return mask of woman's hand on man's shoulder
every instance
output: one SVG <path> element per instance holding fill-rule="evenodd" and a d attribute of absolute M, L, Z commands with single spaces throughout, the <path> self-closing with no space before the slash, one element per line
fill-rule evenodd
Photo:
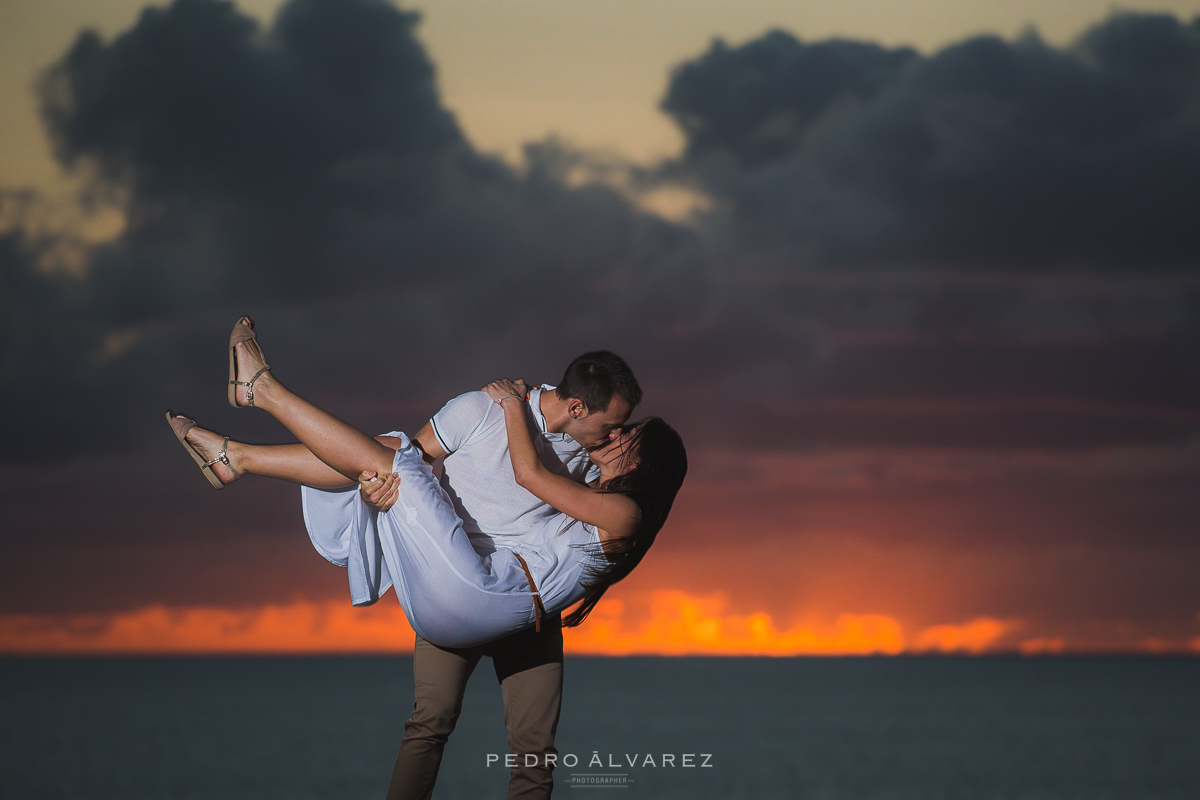
<path fill-rule="evenodd" d="M 501 379 L 490 383 L 482 389 L 493 402 L 502 405 L 504 401 L 510 398 L 516 398 L 524 403 L 528 395 L 528 387 L 523 379 Z"/>

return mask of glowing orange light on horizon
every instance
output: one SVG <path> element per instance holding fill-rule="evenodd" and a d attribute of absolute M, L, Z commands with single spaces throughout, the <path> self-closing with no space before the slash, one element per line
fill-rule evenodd
<path fill-rule="evenodd" d="M 400 606 L 387 600 L 369 608 L 354 608 L 344 601 L 298 601 L 246 609 L 153 606 L 111 615 L 11 615 L 0 617 L 0 654 L 47 655 L 84 654 L 188 654 L 411 653 L 414 637 Z M 769 613 L 731 614 L 725 593 L 702 595 L 667 589 L 650 592 L 648 603 L 634 605 L 615 597 L 600 604 L 584 626 L 565 631 L 565 651 L 580 655 L 707 655 L 758 656 L 898 654 L 928 652 L 979 654 L 1004 649 L 1006 639 L 1022 622 L 983 616 L 963 623 L 929 626 L 908 637 L 900 620 L 885 614 L 839 614 L 830 621 L 805 621 L 782 627 Z M 1062 653 L 1069 647 L 1062 637 L 1030 638 L 1015 645 L 1025 655 Z M 1200 636 L 1179 645 L 1147 638 L 1138 649 L 1144 652 L 1200 651 Z"/>
<path fill-rule="evenodd" d="M 412 652 L 413 633 L 399 605 L 382 603 L 367 609 L 358 609 L 344 602 L 296 602 L 246 609 L 207 607 L 171 608 L 156 606 L 110 615 L 39 616 L 15 615 L 0 618 L 0 652 L 27 654 L 177 653 L 287 653 Z"/>
<path fill-rule="evenodd" d="M 956 652 L 965 652 L 979 654 L 988 650 L 1004 635 L 1021 626 L 1018 621 L 1008 621 L 987 617 L 980 617 L 963 625 L 952 625 L 946 624 L 929 627 L 917 637 L 914 649 L 919 651 Z"/>
<path fill-rule="evenodd" d="M 1059 654 L 1064 652 L 1066 648 L 1065 640 L 1061 637 L 1046 637 L 1026 640 L 1021 642 L 1018 647 L 1019 652 L 1024 655 Z"/>
<path fill-rule="evenodd" d="M 760 612 L 747 615 L 725 614 L 725 595 L 697 596 L 674 590 L 652 592 L 649 619 L 637 626 L 627 625 L 625 604 L 619 600 L 599 605 L 585 625 L 565 633 L 566 652 L 597 655 L 788 655 L 811 654 L 832 655 L 895 654 L 904 651 L 904 636 L 901 626 L 892 617 L 876 614 L 840 614 L 832 625 L 815 626 L 797 625 L 780 632 L 769 614 Z"/>

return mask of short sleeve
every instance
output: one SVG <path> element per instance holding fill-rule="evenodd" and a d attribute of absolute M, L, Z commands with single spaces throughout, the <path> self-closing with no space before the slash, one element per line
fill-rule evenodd
<path fill-rule="evenodd" d="M 480 428 L 494 403 L 483 391 L 473 391 L 461 395 L 453 399 L 434 415 L 431 421 L 434 432 L 443 449 L 448 453 L 456 452 Z"/>

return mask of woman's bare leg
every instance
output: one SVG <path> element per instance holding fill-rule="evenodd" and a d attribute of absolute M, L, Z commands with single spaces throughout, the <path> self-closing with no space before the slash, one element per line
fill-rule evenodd
<path fill-rule="evenodd" d="M 390 473 L 396 450 L 372 438 L 288 390 L 269 372 L 263 372 L 256 381 L 254 387 L 254 406 L 270 413 L 292 432 L 309 452 L 343 478 L 341 485 L 346 485 L 346 481 L 356 481 L 362 472 L 371 471 L 381 475 Z M 248 348 L 243 342 L 236 347 L 239 381 L 256 374 L 264 364 L 257 346 Z M 277 456 L 288 465 L 274 472 L 286 472 L 297 463 L 294 451 Z M 245 388 L 238 386 L 237 393 L 239 405 L 245 402 Z M 268 461 L 277 454 L 254 454 Z M 273 469 L 268 462 L 263 468 Z M 293 480 L 289 471 L 287 479 Z"/>
<path fill-rule="evenodd" d="M 350 483 L 346 477 L 335 471 L 315 456 L 302 444 L 270 445 L 258 445 L 236 444 L 231 441 L 229 451 L 231 462 L 244 474 L 252 474 L 285 480 L 319 489 L 337 489 L 347 487 Z"/>
<path fill-rule="evenodd" d="M 332 490 L 344 488 L 354 483 L 331 468 L 314 455 L 302 444 L 268 445 L 254 445 L 229 440 L 227 447 L 227 456 L 234 469 L 241 475 L 251 474 L 280 479 L 320 489 Z M 221 435 L 197 426 L 189 431 L 186 438 L 206 459 L 213 459 L 220 450 L 223 440 Z M 226 485 L 239 477 L 222 463 L 218 462 L 212 466 L 219 480 Z M 393 450 L 399 447 L 401 440 L 393 437 L 377 437 L 377 441 Z"/>

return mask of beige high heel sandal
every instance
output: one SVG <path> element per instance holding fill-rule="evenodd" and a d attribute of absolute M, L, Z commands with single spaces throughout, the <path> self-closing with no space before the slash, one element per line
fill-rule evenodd
<path fill-rule="evenodd" d="M 200 467 L 202 472 L 214 488 L 221 489 L 225 486 L 216 475 L 211 466 L 221 462 L 232 471 L 236 477 L 240 478 L 242 474 L 233 468 L 227 454 L 229 437 L 224 437 L 221 448 L 216 457 L 211 460 L 206 460 L 192 444 L 186 440 L 186 435 L 197 424 L 192 420 L 182 416 L 173 415 L 168 409 L 166 413 L 166 418 L 177 438 Z"/>
<path fill-rule="evenodd" d="M 254 384 L 262 374 L 270 370 L 261 349 L 258 345 L 253 327 L 254 323 L 248 316 L 243 316 L 236 322 L 230 337 L 229 348 L 229 384 L 227 388 L 227 396 L 229 404 L 236 408 L 240 407 L 236 399 L 236 386 L 247 386 L 247 407 L 254 407 Z M 262 368 L 248 381 L 237 380 L 237 364 L 235 348 L 237 344 L 252 342 L 264 364 Z"/>

